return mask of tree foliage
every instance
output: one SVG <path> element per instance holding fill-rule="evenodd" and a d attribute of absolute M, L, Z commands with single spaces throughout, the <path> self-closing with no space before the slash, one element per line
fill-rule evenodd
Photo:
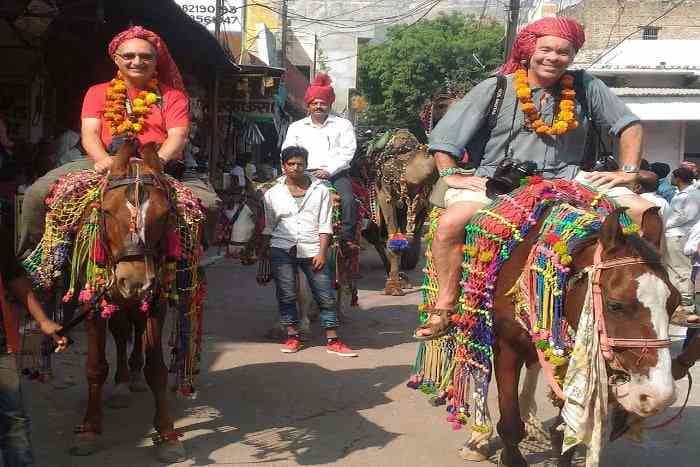
<path fill-rule="evenodd" d="M 426 102 L 439 93 L 451 89 L 464 92 L 493 72 L 502 62 L 504 27 L 494 22 L 480 22 L 473 17 L 459 14 L 451 14 L 409 25 L 400 25 L 389 28 L 386 42 L 361 47 L 358 59 L 358 89 L 371 105 L 363 115 L 362 124 L 375 127 L 408 128 L 415 132 L 420 128 L 419 114 Z"/>

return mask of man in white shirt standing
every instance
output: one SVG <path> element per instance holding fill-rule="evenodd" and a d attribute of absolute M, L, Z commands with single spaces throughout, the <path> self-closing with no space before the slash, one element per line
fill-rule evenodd
<path fill-rule="evenodd" d="M 280 350 L 284 353 L 296 353 L 303 347 L 298 332 L 297 287 L 297 273 L 300 268 L 307 278 L 314 298 L 320 308 L 320 322 L 325 330 L 327 341 L 326 352 L 345 357 L 355 357 L 359 355 L 339 340 L 337 332 L 338 321 L 336 300 L 326 259 L 333 231 L 332 224 L 332 207 L 330 191 L 322 180 L 306 174 L 308 151 L 302 147 L 290 146 L 283 150 L 281 156 L 284 175 L 264 194 L 265 226 L 263 233 L 269 241 L 269 252 L 282 324 L 287 326 L 288 336 Z"/>
<path fill-rule="evenodd" d="M 353 194 L 351 181 L 348 172 L 356 150 L 356 138 L 353 126 L 350 121 L 330 113 L 331 106 L 335 100 L 335 96 L 330 77 L 325 74 L 318 74 L 307 90 L 305 96 L 305 101 L 308 107 L 309 116 L 291 124 L 282 147 L 299 146 L 308 150 L 308 171 L 316 178 L 330 181 L 341 197 L 342 211 L 342 246 L 352 246 L 357 220 L 357 209 Z"/>
<path fill-rule="evenodd" d="M 693 189 L 694 174 L 692 170 L 686 167 L 680 167 L 672 172 L 671 183 L 677 187 L 679 191 L 672 199 L 666 221 L 666 250 L 664 256 L 664 261 L 668 271 L 671 282 L 677 288 L 681 295 L 681 307 L 684 314 L 691 314 L 695 312 L 694 297 L 694 285 L 691 280 L 692 264 L 692 258 L 684 254 L 684 248 L 690 232 L 693 227 L 700 219 L 700 191 Z"/>

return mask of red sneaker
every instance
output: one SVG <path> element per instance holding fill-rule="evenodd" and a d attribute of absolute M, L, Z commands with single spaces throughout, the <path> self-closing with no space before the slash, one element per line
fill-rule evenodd
<path fill-rule="evenodd" d="M 302 343 L 298 335 L 296 336 L 288 336 L 280 349 L 281 353 L 295 353 L 299 351 L 302 347 Z"/>
<path fill-rule="evenodd" d="M 343 357 L 357 357 L 358 353 L 355 352 L 346 345 L 339 340 L 337 340 L 334 342 L 326 345 L 327 353 L 337 355 Z"/>

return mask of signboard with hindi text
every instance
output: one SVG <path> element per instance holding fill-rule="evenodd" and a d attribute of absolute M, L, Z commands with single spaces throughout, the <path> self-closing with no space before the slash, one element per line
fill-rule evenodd
<path fill-rule="evenodd" d="M 217 0 L 175 0 L 175 2 L 186 14 L 199 23 L 205 26 L 209 30 L 213 32 L 215 28 L 216 6 Z M 221 30 L 230 32 L 241 31 L 242 17 L 242 13 L 244 0 L 229 0 L 224 1 L 220 11 L 221 21 Z"/>

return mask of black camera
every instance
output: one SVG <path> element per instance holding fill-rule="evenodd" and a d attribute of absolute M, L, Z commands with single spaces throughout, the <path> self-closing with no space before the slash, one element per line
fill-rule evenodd
<path fill-rule="evenodd" d="M 486 181 L 486 195 L 490 198 L 494 199 L 499 195 L 505 194 L 517 189 L 520 185 L 521 179 L 530 176 L 535 175 L 537 171 L 537 166 L 534 162 L 528 161 L 522 162 L 509 158 L 502 161 L 497 168 L 493 176 Z"/>
<path fill-rule="evenodd" d="M 620 167 L 614 156 L 610 154 L 605 154 L 597 160 L 591 170 L 593 172 L 599 171 L 608 172 L 618 171 Z"/>

